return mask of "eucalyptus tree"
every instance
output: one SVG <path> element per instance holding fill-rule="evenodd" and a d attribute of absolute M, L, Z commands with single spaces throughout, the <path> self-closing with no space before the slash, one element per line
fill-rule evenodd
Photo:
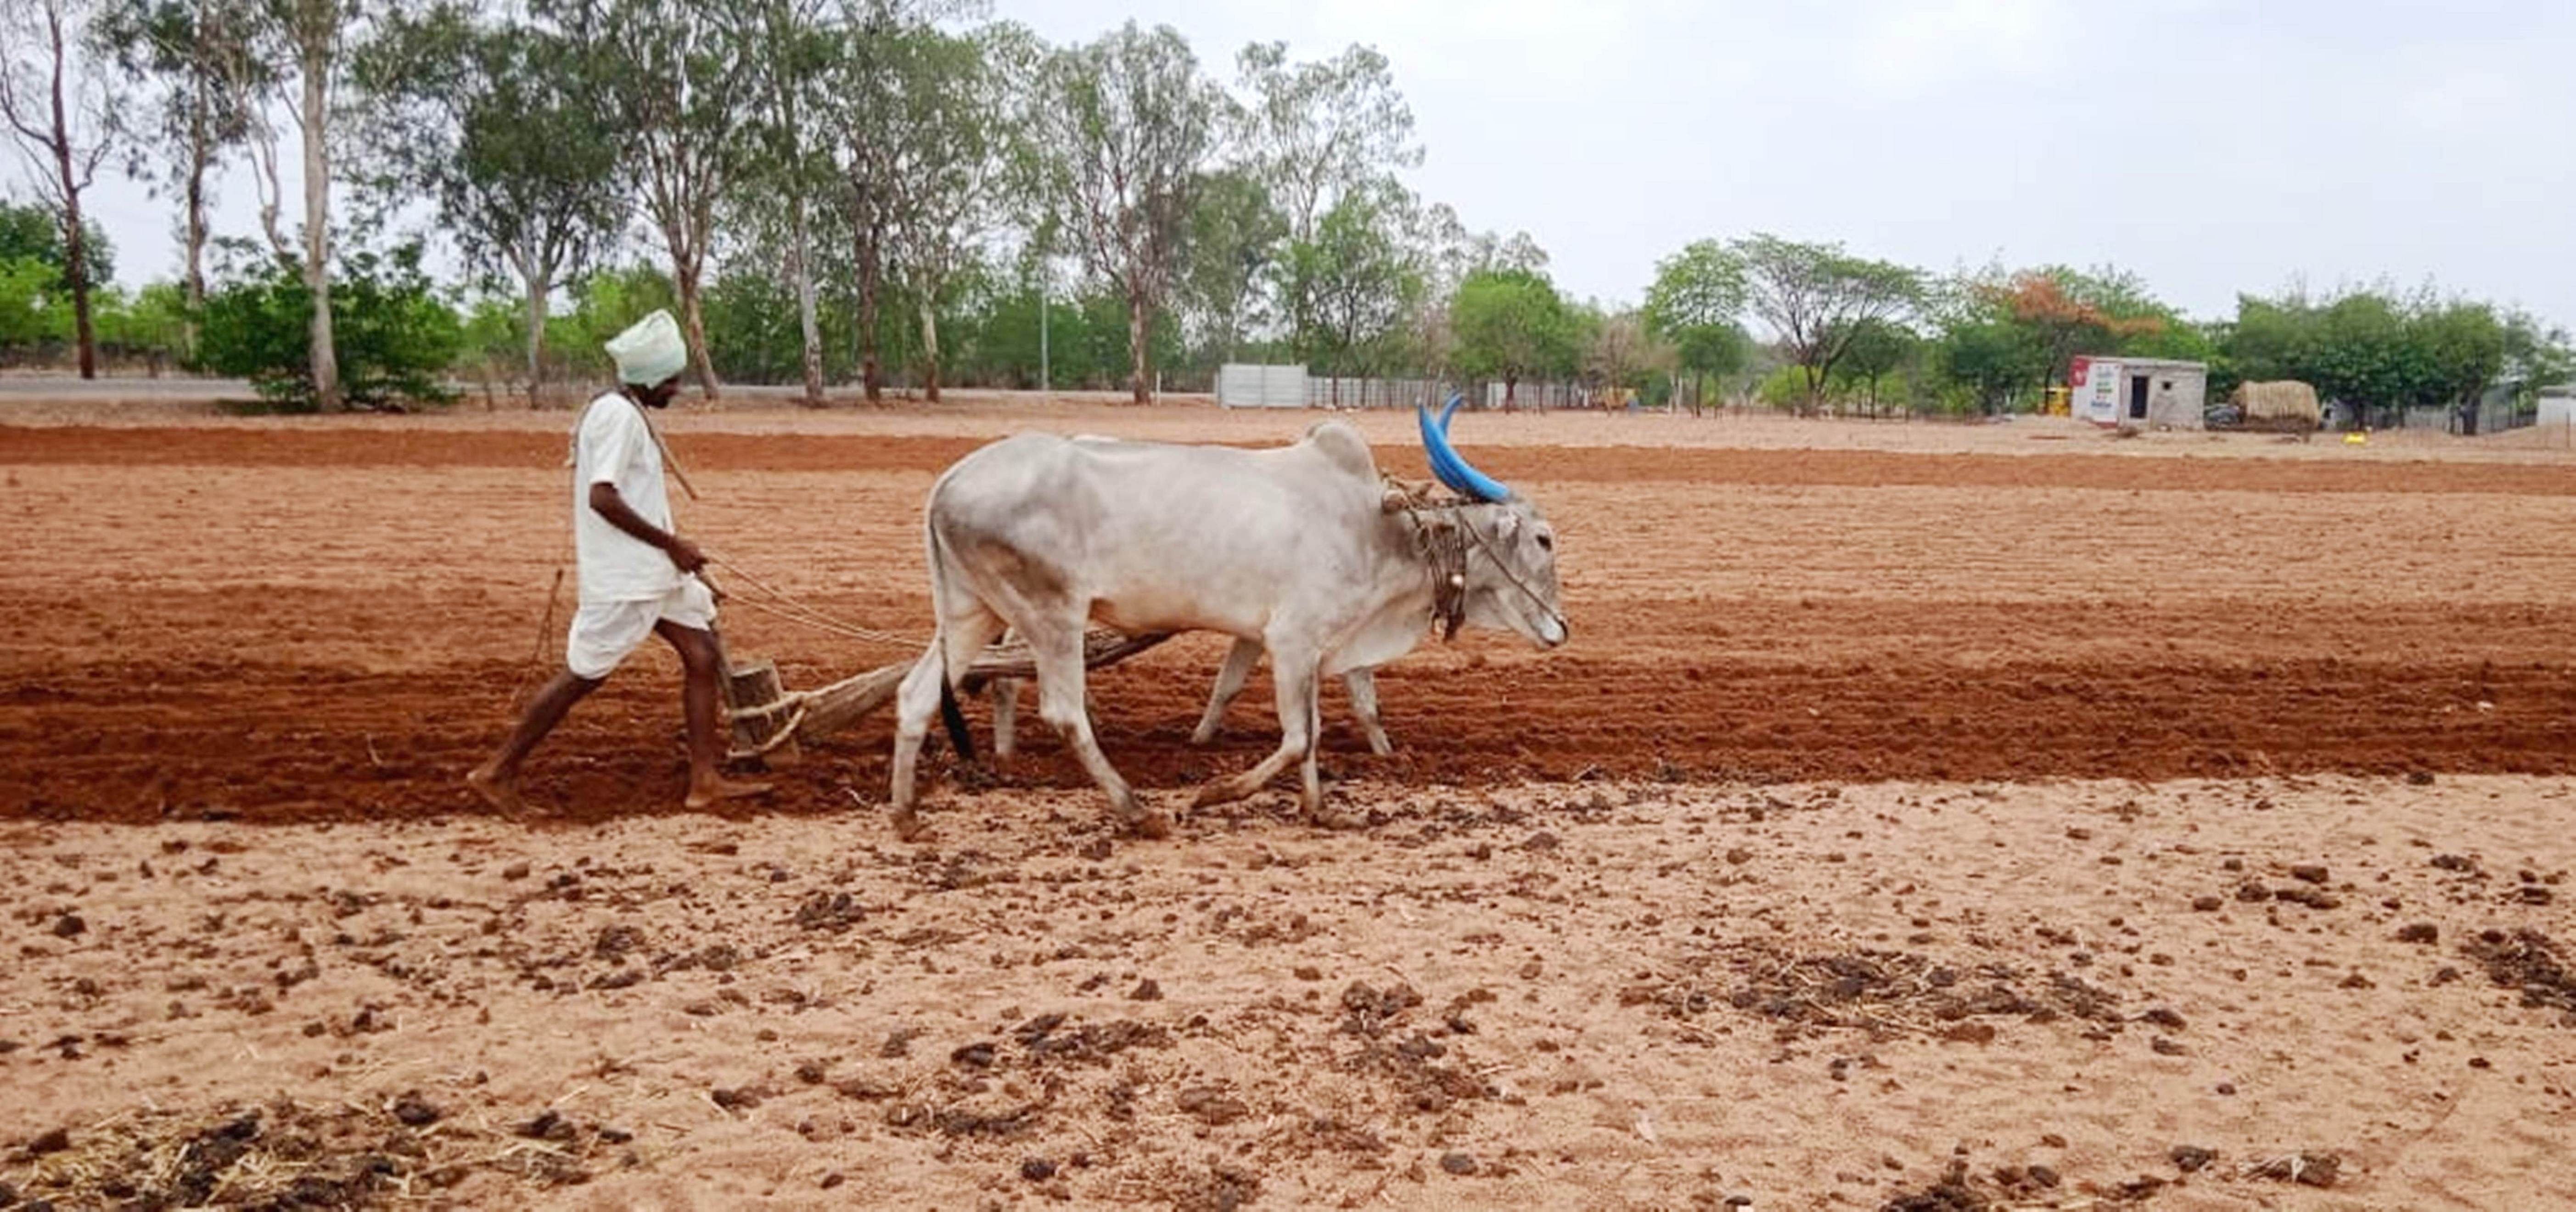
<path fill-rule="evenodd" d="M 938 401 L 941 355 L 936 312 L 958 277 L 979 260 L 989 238 L 1009 217 L 1015 184 L 1024 178 L 1029 162 L 1024 136 L 1029 95 L 1020 83 L 1030 78 L 1043 53 L 1035 39 L 1019 26 L 993 24 L 964 35 L 951 35 L 925 25 L 892 36 L 884 62 L 890 85 L 893 173 L 887 184 L 890 204 L 888 234 L 892 260 L 904 276 L 917 311 L 925 393 L 931 401 Z"/>
<path fill-rule="evenodd" d="M 113 66 L 126 84 L 143 90 L 143 102 L 125 106 L 131 153 L 129 171 L 179 195 L 183 259 L 182 285 L 189 345 L 193 350 L 195 317 L 203 308 L 206 294 L 204 260 L 211 233 L 209 212 L 214 204 L 213 179 L 229 153 L 240 148 L 249 136 L 252 96 L 228 86 L 229 80 L 252 73 L 254 65 L 240 63 L 244 45 L 231 34 L 245 23 L 242 0 L 111 0 L 92 29 L 93 52 Z"/>
<path fill-rule="evenodd" d="M 370 101 L 382 171 L 379 187 L 401 196 L 425 198 L 435 205 L 443 228 L 476 270 L 490 276 L 516 278 L 525 304 L 527 374 L 532 402 L 541 386 L 548 303 L 557 286 L 581 276 L 615 240 L 634 211 L 607 119 L 579 74 L 582 54 L 557 31 L 537 25 L 489 21 L 470 3 L 448 3 L 387 19 L 382 31 L 357 57 L 359 83 Z"/>
<path fill-rule="evenodd" d="M 1342 214 L 1346 244 L 1352 218 L 1384 211 L 1380 199 L 1363 199 L 1354 210 L 1343 210 L 1344 201 L 1363 194 L 1384 194 L 1398 170 L 1419 166 L 1423 153 L 1414 139 L 1414 116 L 1397 88 L 1387 58 L 1372 48 L 1355 44 L 1327 61 L 1290 62 L 1284 42 L 1248 44 L 1237 56 L 1237 71 L 1246 99 L 1237 123 L 1240 156 L 1285 220 L 1287 249 L 1272 262 L 1291 344 L 1305 356 L 1340 339 L 1318 330 L 1326 307 L 1318 295 L 1339 285 L 1304 277 L 1305 271 L 1337 260 L 1337 255 L 1314 248 L 1327 215 Z"/>
<path fill-rule="evenodd" d="M 720 387 L 707 353 L 702 303 L 710 252 L 716 238 L 721 206 L 757 166 L 759 149 L 753 133 L 762 78 L 754 67 L 758 28 L 743 0 L 718 4 L 683 0 L 530 0 L 532 15 L 555 26 L 571 46 L 586 50 L 576 74 L 598 99 L 621 157 L 621 170 L 641 194 L 642 206 L 667 255 L 692 363 L 705 398 L 716 399 Z"/>
<path fill-rule="evenodd" d="M 64 275 L 73 302 L 78 364 L 82 378 L 95 378 L 96 358 L 92 306 L 93 286 L 82 206 L 99 168 L 114 152 L 120 140 L 106 77 L 80 53 L 98 15 L 91 0 L 0 0 L 0 127 L 39 168 L 29 174 L 39 200 L 57 220 L 64 252 Z"/>
<path fill-rule="evenodd" d="M 1129 319 L 1130 391 L 1138 404 L 1152 398 L 1150 322 L 1170 296 L 1197 190 L 1220 142 L 1230 100 L 1204 74 L 1186 41 L 1167 25 L 1147 31 L 1131 22 L 1091 43 L 1048 54 L 1038 74 L 1040 94 L 1031 111 L 1039 182 L 1055 218 L 1095 278 L 1109 284 L 1125 301 Z"/>

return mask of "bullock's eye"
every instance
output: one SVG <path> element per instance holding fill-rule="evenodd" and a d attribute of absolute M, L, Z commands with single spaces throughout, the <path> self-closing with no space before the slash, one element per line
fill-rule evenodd
<path fill-rule="evenodd" d="M 1552 535 L 1542 533 L 1537 536 L 1537 544 L 1545 551 L 1553 551 L 1553 542 Z"/>

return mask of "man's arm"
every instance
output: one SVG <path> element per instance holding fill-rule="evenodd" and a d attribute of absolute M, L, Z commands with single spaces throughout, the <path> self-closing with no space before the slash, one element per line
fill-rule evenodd
<path fill-rule="evenodd" d="M 600 481 L 591 483 L 588 494 L 588 506 L 612 525 L 637 539 L 665 552 L 683 573 L 697 573 L 706 562 L 706 558 L 693 544 L 646 521 L 625 502 L 612 482 Z"/>

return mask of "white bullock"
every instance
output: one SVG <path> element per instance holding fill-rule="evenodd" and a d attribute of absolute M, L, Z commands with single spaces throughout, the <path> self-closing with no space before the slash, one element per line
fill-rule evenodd
<path fill-rule="evenodd" d="M 1362 435 L 1342 421 L 1321 422 L 1292 446 L 1261 451 L 1023 434 L 978 449 L 940 476 L 927 501 L 925 525 L 936 637 L 899 689 L 891 792 L 894 823 L 905 837 L 917 836 L 915 768 L 929 722 L 978 654 L 1010 628 L 1034 653 L 1041 718 L 1058 730 L 1129 829 L 1152 838 L 1168 833 L 1169 816 L 1145 808 L 1099 750 L 1085 708 L 1084 632 L 1095 622 L 1133 634 L 1209 629 L 1259 644 L 1272 657 L 1281 746 L 1247 772 L 1206 785 L 1195 800 L 1201 806 L 1245 798 L 1301 760 L 1303 809 L 1320 819 L 1323 801 L 1314 750 L 1318 679 L 1371 669 L 1413 649 L 1435 621 L 1512 630 L 1547 648 L 1565 642 L 1552 529 L 1533 505 L 1465 464 L 1448 445 L 1445 423 L 1422 410 L 1419 423 L 1434 472 L 1466 501 L 1424 506 L 1385 489 Z"/>

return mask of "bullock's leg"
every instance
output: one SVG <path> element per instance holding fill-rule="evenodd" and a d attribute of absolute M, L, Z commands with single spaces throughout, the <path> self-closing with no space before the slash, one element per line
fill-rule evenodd
<path fill-rule="evenodd" d="M 1107 794 L 1123 827 L 1146 838 L 1168 837 L 1172 825 L 1168 814 L 1144 808 L 1098 747 L 1087 710 L 1086 675 L 1081 618 L 1077 615 L 1072 626 L 1025 631 L 1038 673 L 1039 716 L 1059 732 L 1098 786 Z"/>
<path fill-rule="evenodd" d="M 931 648 L 915 663 L 898 688 L 896 699 L 897 714 L 890 794 L 892 822 L 900 838 L 909 841 L 922 837 L 923 831 L 915 810 L 916 765 L 931 719 L 937 711 L 945 667 L 936 639 Z"/>
<path fill-rule="evenodd" d="M 1322 790 L 1318 766 L 1320 747 L 1320 693 L 1321 675 L 1317 674 L 1306 679 L 1308 688 L 1303 701 L 1307 742 L 1304 746 L 1301 767 L 1301 806 L 1310 821 L 1322 821 Z"/>
<path fill-rule="evenodd" d="M 1344 676 L 1353 710 L 1364 730 L 1372 753 L 1381 756 L 1389 756 L 1393 749 L 1380 721 L 1378 700 L 1372 670 L 1363 668 L 1351 671 Z"/>
<path fill-rule="evenodd" d="M 1274 645 L 1270 649 L 1276 704 L 1282 735 L 1280 747 L 1257 765 L 1239 775 L 1209 783 L 1198 794 L 1195 801 L 1200 807 L 1231 802 L 1254 796 L 1295 762 L 1311 755 L 1316 714 L 1317 661 L 1310 654 L 1287 652 Z"/>
<path fill-rule="evenodd" d="M 1018 679 L 998 678 L 992 681 L 990 689 L 993 710 L 994 750 L 997 760 L 1011 757 L 1015 752 L 1016 714 L 1019 703 L 1019 683 Z M 997 642 L 1007 644 L 1016 638 L 1016 631 L 1006 627 Z"/>
<path fill-rule="evenodd" d="M 913 666 L 897 689 L 895 743 L 890 797 L 892 822 L 901 838 L 908 841 L 921 839 L 925 832 L 917 816 L 915 791 L 918 759 L 931 719 L 937 714 L 948 672 L 941 645 L 953 634 L 970 641 L 964 651 L 981 651 L 1002 628 L 1001 620 L 977 603 L 970 612 L 942 620 L 931 649 Z"/>
<path fill-rule="evenodd" d="M 1016 713 L 1020 697 L 1020 684 L 1016 679 L 998 678 L 992 682 L 991 689 L 993 720 L 994 750 L 997 759 L 1009 759 L 1015 753 L 1015 731 Z"/>
<path fill-rule="evenodd" d="M 1219 730 L 1223 714 L 1230 703 L 1241 691 L 1249 673 L 1262 652 L 1261 645 L 1255 640 L 1238 638 L 1230 650 L 1222 667 L 1203 716 L 1191 738 L 1193 744 L 1204 745 L 1213 740 Z"/>

